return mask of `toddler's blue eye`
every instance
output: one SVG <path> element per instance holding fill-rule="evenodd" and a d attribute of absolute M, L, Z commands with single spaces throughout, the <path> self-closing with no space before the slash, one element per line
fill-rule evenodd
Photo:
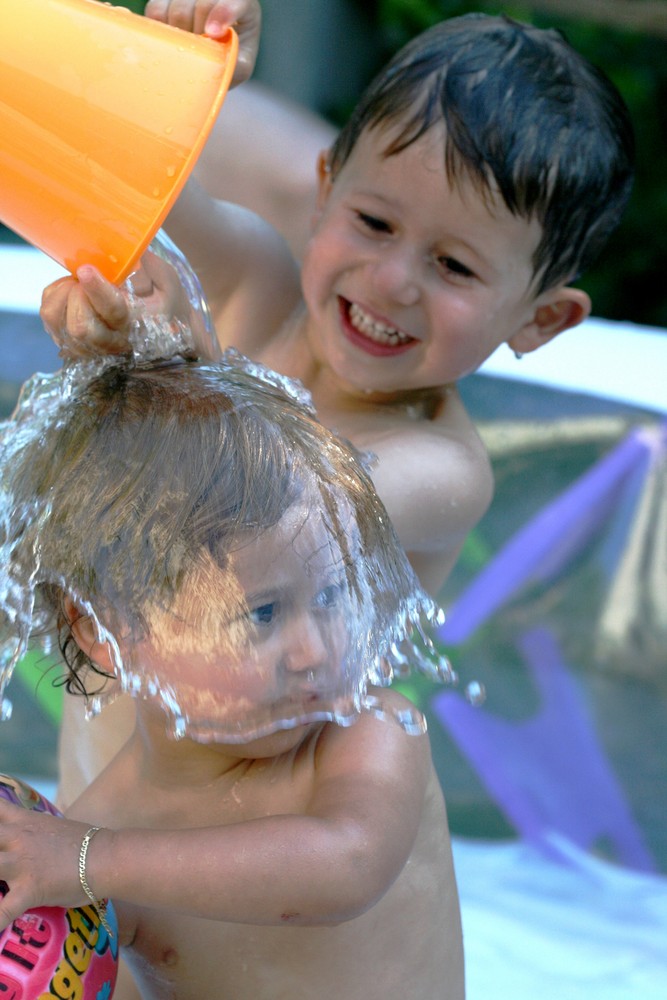
<path fill-rule="evenodd" d="M 324 588 L 317 594 L 313 603 L 316 608 L 321 609 L 330 609 L 336 607 L 341 601 L 343 590 L 343 584 L 332 584 Z"/>

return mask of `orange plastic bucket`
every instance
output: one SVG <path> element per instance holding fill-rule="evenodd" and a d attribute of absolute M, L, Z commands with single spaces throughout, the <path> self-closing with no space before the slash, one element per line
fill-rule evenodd
<path fill-rule="evenodd" d="M 0 220 L 72 272 L 85 263 L 94 264 L 111 282 L 122 282 L 154 236 L 180 192 L 208 136 L 228 88 L 236 61 L 238 40 L 232 29 L 222 42 L 197 36 L 95 0 L 4 0 L 0 5 Z"/>

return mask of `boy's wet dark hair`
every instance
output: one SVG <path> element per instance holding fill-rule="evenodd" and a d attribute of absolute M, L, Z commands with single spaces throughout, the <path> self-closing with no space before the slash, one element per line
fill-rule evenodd
<path fill-rule="evenodd" d="M 334 180 L 364 132 L 375 128 L 391 134 L 384 154 L 388 157 L 403 150 L 441 121 L 446 129 L 444 156 L 448 179 L 471 178 L 482 194 L 498 191 L 512 214 L 539 221 L 543 233 L 533 258 L 535 293 L 572 281 L 593 262 L 620 219 L 631 191 L 634 159 L 633 131 L 627 107 L 612 82 L 571 47 L 559 32 L 521 24 L 507 17 L 472 14 L 441 22 L 408 43 L 369 86 L 331 150 L 330 167 Z"/>

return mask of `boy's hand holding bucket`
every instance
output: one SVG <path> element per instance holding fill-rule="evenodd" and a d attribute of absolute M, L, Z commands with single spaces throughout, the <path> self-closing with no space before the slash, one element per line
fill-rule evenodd
<path fill-rule="evenodd" d="M 82 265 L 94 265 L 111 283 L 123 282 L 158 230 L 185 183 L 215 121 L 232 78 L 238 49 L 238 37 L 230 27 L 216 42 L 94 0 L 21 0 L 21 4 L 0 4 L 0 34 L 4 42 L 0 66 L 0 177 L 0 220 L 75 274 Z M 212 8 L 252 11 L 257 0 L 228 0 Z"/>
<path fill-rule="evenodd" d="M 231 86 L 235 86 L 249 78 L 254 68 L 259 44 L 261 21 L 261 10 L 258 0 L 149 0 L 144 12 L 146 16 L 196 34 L 204 34 L 213 39 L 223 39 L 231 26 L 239 36 L 239 50 Z"/>

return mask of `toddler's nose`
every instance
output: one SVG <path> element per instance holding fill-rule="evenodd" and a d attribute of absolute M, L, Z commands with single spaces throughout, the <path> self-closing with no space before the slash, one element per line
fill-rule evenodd
<path fill-rule="evenodd" d="M 328 653 L 326 641 L 321 629 L 311 614 L 307 613 L 300 616 L 294 621 L 289 633 L 284 654 L 284 662 L 286 667 L 290 672 L 299 674 L 312 672 L 326 663 L 328 659 Z"/>

